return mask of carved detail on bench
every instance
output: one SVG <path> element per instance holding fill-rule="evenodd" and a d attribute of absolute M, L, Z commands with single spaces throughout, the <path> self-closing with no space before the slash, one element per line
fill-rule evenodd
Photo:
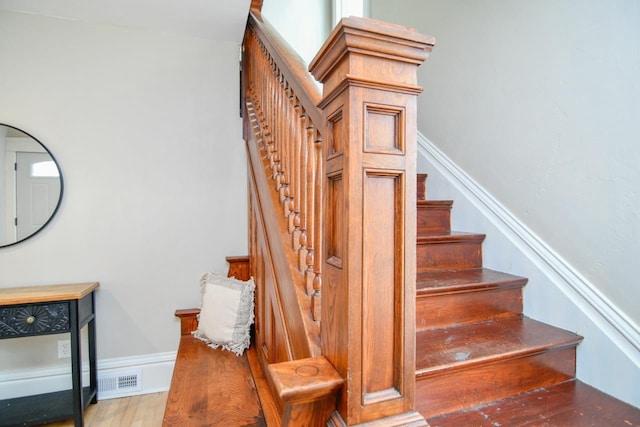
<path fill-rule="evenodd" d="M 200 309 L 186 309 L 176 310 L 175 315 L 176 317 L 180 318 L 181 324 L 181 336 L 187 335 L 191 335 L 191 333 L 197 329 L 198 323 L 197 315 L 200 313 Z"/>
<path fill-rule="evenodd" d="M 267 376 L 270 384 L 279 400 L 282 416 L 282 426 L 323 426 L 330 417 L 335 407 L 336 397 L 344 381 L 328 360 L 323 356 L 301 359 L 267 365 Z"/>
<path fill-rule="evenodd" d="M 226 260 L 229 264 L 228 277 L 233 277 L 239 280 L 246 281 L 250 279 L 250 262 L 248 256 L 231 256 L 226 258 Z"/>

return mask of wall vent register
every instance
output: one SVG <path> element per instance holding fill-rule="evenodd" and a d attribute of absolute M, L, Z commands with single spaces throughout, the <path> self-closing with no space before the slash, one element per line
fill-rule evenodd
<path fill-rule="evenodd" d="M 142 378 L 140 370 L 129 370 L 125 371 L 113 371 L 100 376 L 98 379 L 98 394 L 100 398 L 106 398 L 112 395 L 116 395 L 121 396 L 123 392 L 126 393 L 140 391 L 142 386 Z"/>

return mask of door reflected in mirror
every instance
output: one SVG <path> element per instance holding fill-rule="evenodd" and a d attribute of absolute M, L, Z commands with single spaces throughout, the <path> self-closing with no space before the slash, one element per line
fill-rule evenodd
<path fill-rule="evenodd" d="M 60 204 L 63 190 L 63 181 L 59 166 L 50 152 L 42 143 L 27 133 L 15 127 L 0 123 L 0 247 L 16 244 L 34 235 L 47 225 L 55 214 Z"/>

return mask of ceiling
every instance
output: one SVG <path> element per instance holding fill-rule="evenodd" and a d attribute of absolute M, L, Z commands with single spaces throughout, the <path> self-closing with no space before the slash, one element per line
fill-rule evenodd
<path fill-rule="evenodd" d="M 87 22 L 136 28 L 184 35 L 220 41 L 240 43 L 241 41 L 250 5 L 250 0 L 0 0 L 0 9 L 24 12 Z"/>

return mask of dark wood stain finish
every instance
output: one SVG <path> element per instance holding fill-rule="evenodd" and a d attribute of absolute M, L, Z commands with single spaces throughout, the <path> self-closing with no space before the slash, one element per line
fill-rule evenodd
<path fill-rule="evenodd" d="M 579 335 L 524 317 L 522 291 L 527 282 L 526 278 L 482 268 L 482 246 L 483 235 L 450 231 L 450 201 L 425 201 L 418 201 L 418 260 L 416 320 L 416 407 L 433 427 L 488 426 L 639 426 L 640 411 L 606 395 L 576 380 L 576 348 L 583 339 Z"/>
<path fill-rule="evenodd" d="M 450 232 L 450 217 L 453 201 L 431 201 L 417 199 L 417 230 L 418 236 L 420 236 L 435 232 Z"/>
<path fill-rule="evenodd" d="M 485 427 L 504 426 L 515 427 L 534 426 L 557 427 L 594 427 L 607 426 L 636 427 L 640 426 L 640 411 L 636 408 L 611 397 L 577 380 L 570 380 L 547 387 L 540 388 L 486 404 L 476 406 L 462 411 L 428 419 L 431 427 L 457 427 L 464 426 Z"/>
<path fill-rule="evenodd" d="M 486 235 L 451 231 L 453 232 L 444 232 L 430 233 L 418 236 L 417 243 L 417 269 L 418 273 L 431 270 L 477 268 L 482 268 L 482 243 Z"/>
<path fill-rule="evenodd" d="M 527 279 L 487 269 L 480 268 L 476 269 L 426 271 L 419 274 L 417 284 L 417 302 L 416 306 L 417 332 L 429 329 L 446 327 L 452 325 L 473 323 L 521 315 L 523 303 L 522 296 L 522 287 L 526 284 Z M 460 298 L 464 298 L 464 304 L 460 304 Z"/>

